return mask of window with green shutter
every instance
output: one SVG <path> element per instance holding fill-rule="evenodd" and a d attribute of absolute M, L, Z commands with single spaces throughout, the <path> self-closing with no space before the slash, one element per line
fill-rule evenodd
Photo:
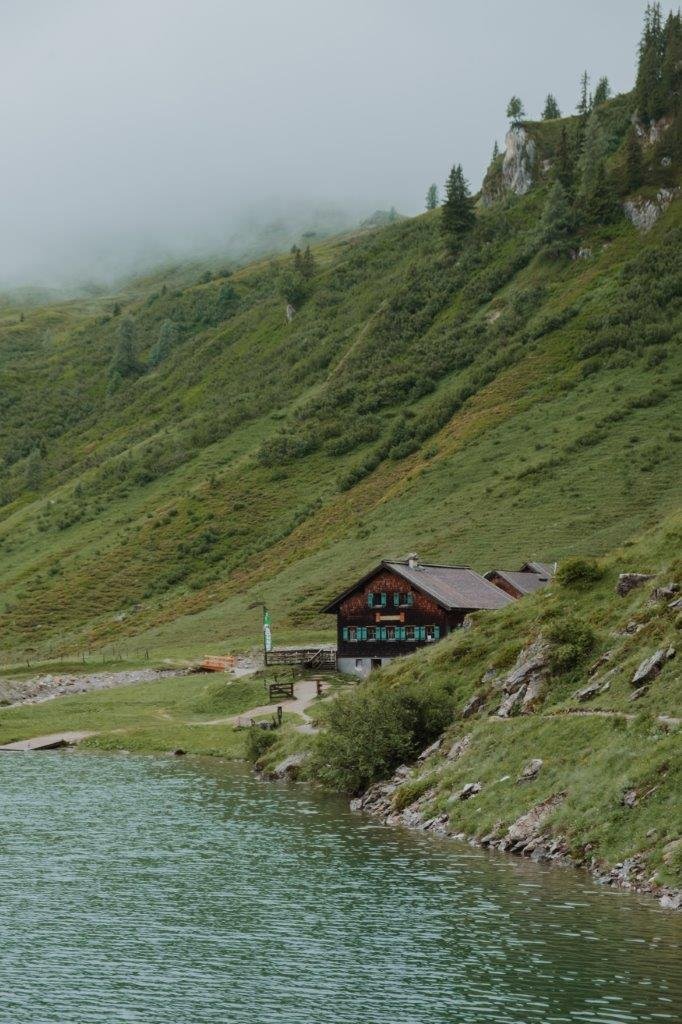
<path fill-rule="evenodd" d="M 399 592 L 395 591 L 394 593 L 393 591 L 393 603 L 395 607 L 399 606 L 401 602 L 401 596 Z"/>
<path fill-rule="evenodd" d="M 386 607 L 387 603 L 387 593 L 385 592 L 381 592 L 380 597 L 380 601 L 381 607 Z"/>
<path fill-rule="evenodd" d="M 346 642 L 349 638 L 349 631 L 348 627 L 343 627 L 342 630 L 342 639 Z"/>
<path fill-rule="evenodd" d="M 440 626 L 438 625 L 434 625 L 433 630 L 434 639 L 438 640 L 440 637 Z"/>
<path fill-rule="evenodd" d="M 367 597 L 367 603 L 369 608 L 373 607 L 374 603 L 374 596 L 373 592 L 368 592 Z"/>

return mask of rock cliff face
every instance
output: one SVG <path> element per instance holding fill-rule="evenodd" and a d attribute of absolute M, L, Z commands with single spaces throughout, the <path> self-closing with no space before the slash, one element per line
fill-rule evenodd
<path fill-rule="evenodd" d="M 527 193 L 533 184 L 533 170 L 536 158 L 536 146 L 534 141 L 522 126 L 516 125 L 508 131 L 505 141 L 505 151 L 502 169 L 502 178 L 504 187 L 518 195 L 523 195 Z"/>
<path fill-rule="evenodd" d="M 661 188 L 654 199 L 649 199 L 642 197 L 627 201 L 622 205 L 626 215 L 636 228 L 643 232 L 649 231 L 680 192 L 676 189 Z"/>

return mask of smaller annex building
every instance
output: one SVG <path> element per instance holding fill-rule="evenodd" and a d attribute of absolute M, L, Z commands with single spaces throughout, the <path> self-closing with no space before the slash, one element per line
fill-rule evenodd
<path fill-rule="evenodd" d="M 485 574 L 485 578 L 515 599 L 518 599 L 534 592 L 549 584 L 556 574 L 557 565 L 537 562 L 525 562 L 520 569 L 514 571 L 497 569 L 491 570 Z"/>
<path fill-rule="evenodd" d="M 422 564 L 416 556 L 410 556 L 404 561 L 383 561 L 321 610 L 337 616 L 337 666 L 339 671 L 362 676 L 388 663 L 395 657 L 411 653 L 417 648 L 437 641 L 461 625 L 467 613 L 480 610 L 495 610 L 513 602 L 514 598 L 468 566 Z"/>

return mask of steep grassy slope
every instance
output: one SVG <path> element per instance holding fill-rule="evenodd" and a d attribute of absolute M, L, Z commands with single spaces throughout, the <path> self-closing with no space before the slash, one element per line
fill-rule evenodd
<path fill-rule="evenodd" d="M 121 295 L 24 311 L 3 308 L 0 320 L 0 452 L 4 460 L 0 515 L 0 648 L 5 662 L 27 652 L 73 651 L 134 637 L 159 655 L 241 647 L 258 639 L 257 614 L 247 608 L 255 598 L 269 602 L 277 641 L 331 637 L 330 624 L 316 612 L 322 600 L 378 558 L 417 548 L 423 557 L 471 562 L 479 568 L 607 550 L 671 511 L 679 499 L 680 431 L 676 419 L 682 370 L 679 261 L 682 204 L 673 203 L 651 232 L 642 236 L 625 220 L 582 228 L 578 241 L 593 254 L 587 259 L 549 260 L 541 254 L 536 231 L 548 188 L 542 178 L 527 196 L 506 196 L 484 210 L 456 261 L 443 254 L 438 212 L 326 242 L 314 248 L 316 269 L 292 324 L 285 323 L 282 281 L 290 256 L 203 276 L 196 284 L 178 284 L 178 273 L 134 283 Z M 124 318 L 134 316 L 138 367 L 120 382 L 108 372 Z M 628 103 L 619 97 L 614 105 L 611 162 L 618 165 Z M 172 321 L 174 339 L 163 361 L 151 366 L 150 357 L 166 321 Z M 530 126 L 549 153 L 558 122 Z"/>

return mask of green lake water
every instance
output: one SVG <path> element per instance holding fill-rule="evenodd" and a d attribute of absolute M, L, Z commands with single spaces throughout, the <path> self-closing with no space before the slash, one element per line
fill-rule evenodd
<path fill-rule="evenodd" d="M 72 754 L 0 755 L 0 1023 L 5 1024 L 114 1024 L 442 1024 L 560 1024 L 623 1024 L 682 1020 L 682 916 L 660 910 L 656 903 L 600 889 L 585 876 L 471 849 L 465 845 L 386 828 L 348 812 L 345 802 L 299 787 L 259 783 L 246 770 L 204 760 Z"/>

